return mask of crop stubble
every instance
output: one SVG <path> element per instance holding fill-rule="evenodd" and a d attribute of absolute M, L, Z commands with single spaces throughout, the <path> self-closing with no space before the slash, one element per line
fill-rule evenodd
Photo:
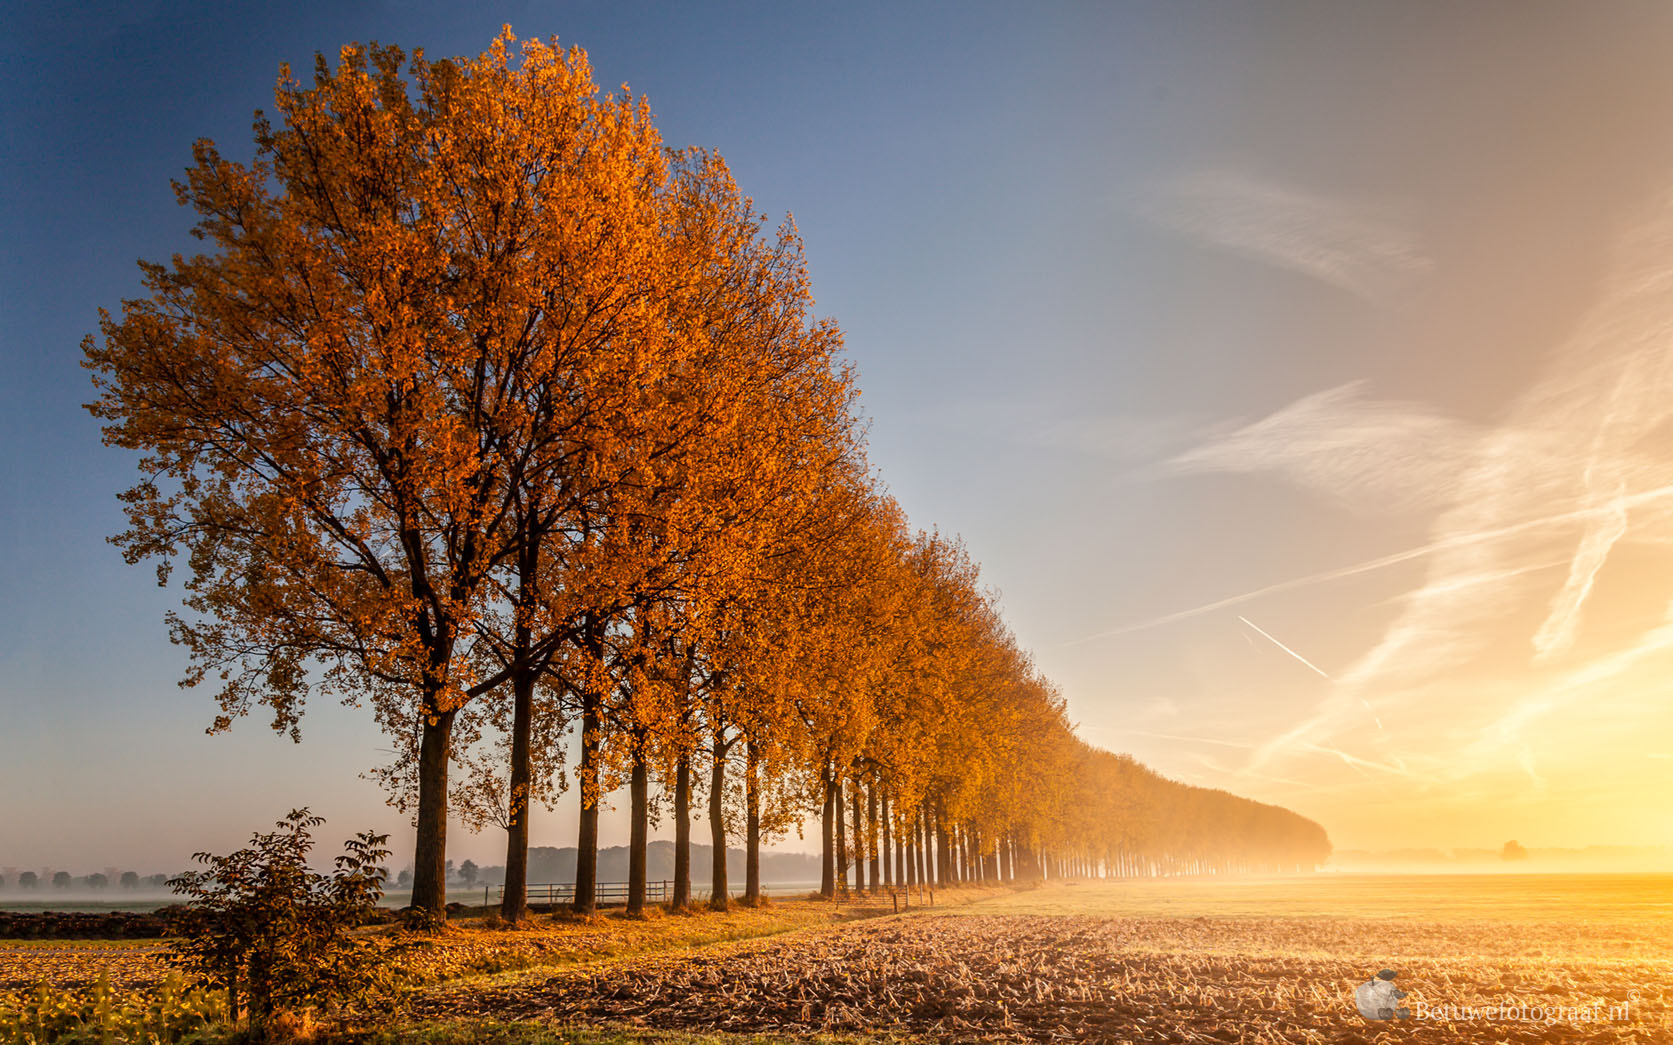
<path fill-rule="evenodd" d="M 859 923 L 706 954 L 649 958 L 566 972 L 520 983 L 437 990 L 418 1002 L 418 1014 L 434 1018 L 615 1022 L 673 1029 L 754 1031 L 892 1033 L 944 1040 L 1284 1043 L 1445 1042 L 1673 1042 L 1673 967 L 1663 930 L 1609 924 L 1594 931 L 1573 924 L 1409 923 L 1385 919 L 1266 919 L 968 916 Z M 1387 963 L 1397 967 L 1410 1004 L 1459 1007 L 1516 1004 L 1530 1011 L 1517 1018 L 1407 1021 L 1394 1028 L 1365 1021 L 1352 1008 L 1352 988 Z M 1608 1019 L 1624 1003 L 1628 1019 Z M 1554 1008 L 1564 1013 L 1555 1023 L 1543 1018 Z"/>

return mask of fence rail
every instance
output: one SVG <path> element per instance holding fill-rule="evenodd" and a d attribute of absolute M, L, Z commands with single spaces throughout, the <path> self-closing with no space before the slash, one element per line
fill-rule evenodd
<path fill-rule="evenodd" d="M 526 889 L 526 901 L 530 904 L 555 905 L 574 903 L 576 886 L 571 882 L 529 884 Z M 602 905 L 612 903 L 625 904 L 629 898 L 630 882 L 602 882 L 595 885 L 595 903 Z M 646 881 L 645 896 L 646 902 L 667 902 L 673 893 L 671 881 Z M 502 899 L 505 890 L 502 885 L 497 892 Z"/>

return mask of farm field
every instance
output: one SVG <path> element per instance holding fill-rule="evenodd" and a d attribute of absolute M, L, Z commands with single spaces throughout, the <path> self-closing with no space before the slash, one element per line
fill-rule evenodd
<path fill-rule="evenodd" d="M 1523 876 L 1336 876 L 1257 882 L 1080 883 L 1046 887 L 973 904 L 812 930 L 770 940 L 448 985 L 415 1001 L 413 1015 L 446 1021 L 536 1021 L 561 1025 L 598 1023 L 696 1031 L 903 1036 L 934 1040 L 1198 1042 L 1673 1042 L 1673 927 L 1666 876 Z M 1391 1027 L 1364 1021 L 1352 1008 L 1352 988 L 1385 966 L 1400 970 L 1400 984 L 1425 1017 Z"/>
<path fill-rule="evenodd" d="M 1416 876 L 1323 875 L 1261 881 L 1078 882 L 1015 892 L 953 890 L 933 909 L 891 916 L 887 902 L 866 907 L 783 901 L 766 910 L 627 921 L 613 915 L 513 932 L 463 924 L 439 936 L 402 940 L 399 954 L 423 979 L 397 1018 L 374 1029 L 375 1040 L 543 1042 L 571 1039 L 583 1031 L 617 1040 L 689 1041 L 724 1032 L 755 1040 L 903 1038 L 943 1041 L 1317 1042 L 1661 1043 L 1673 1041 L 1673 884 L 1668 876 L 1596 875 Z M 64 982 L 86 982 L 105 968 L 113 982 L 142 987 L 163 974 L 155 944 L 0 944 L 0 975 L 14 989 L 30 967 Z M 1365 1021 L 1353 1010 L 1352 988 L 1383 967 L 1395 968 L 1417 1018 L 1393 1027 Z"/>

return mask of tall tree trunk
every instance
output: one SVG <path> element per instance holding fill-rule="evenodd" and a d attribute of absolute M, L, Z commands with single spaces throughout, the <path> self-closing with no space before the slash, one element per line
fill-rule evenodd
<path fill-rule="evenodd" d="M 500 915 L 505 921 L 515 924 L 523 919 L 527 911 L 527 861 L 528 857 L 531 772 L 531 739 L 535 677 L 532 671 L 520 670 L 512 676 L 513 718 L 508 806 L 506 867 Z M 519 628 L 518 639 L 526 641 L 526 628 Z"/>
<path fill-rule="evenodd" d="M 683 910 L 691 905 L 691 856 L 690 831 L 691 778 L 690 753 L 683 749 L 677 762 L 674 797 L 675 837 L 673 894 L 670 899 L 672 910 Z"/>
<path fill-rule="evenodd" d="M 506 869 L 502 889 L 501 917 L 514 925 L 527 915 L 527 871 L 532 785 L 532 728 L 534 713 L 534 692 L 540 671 L 531 656 L 533 637 L 530 619 L 540 599 L 540 552 L 544 531 L 537 521 L 540 514 L 537 503 L 522 514 L 519 529 L 521 540 L 517 556 L 518 585 L 510 681 L 512 694 L 513 714 L 508 789 Z"/>
<path fill-rule="evenodd" d="M 512 763 L 510 775 L 510 800 L 505 813 L 505 885 L 500 898 L 500 918 L 515 924 L 529 913 L 529 783 L 533 775 L 529 768 L 530 757 L 529 738 L 534 722 L 534 672 L 521 670 L 512 676 Z"/>
<path fill-rule="evenodd" d="M 576 914 L 591 915 L 596 909 L 597 859 L 600 793 L 599 762 L 600 699 L 589 687 L 583 695 L 581 762 L 578 773 L 580 811 L 573 907 Z"/>
<path fill-rule="evenodd" d="M 441 920 L 446 918 L 446 847 L 448 770 L 451 729 L 456 711 L 429 714 L 425 717 L 420 740 L 418 817 L 411 905 Z"/>
<path fill-rule="evenodd" d="M 711 777 L 709 801 L 709 819 L 711 838 L 713 846 L 711 908 L 718 911 L 727 910 L 729 902 L 724 808 L 725 764 L 729 746 L 723 739 L 724 726 L 713 732 Z"/>
<path fill-rule="evenodd" d="M 945 888 L 954 885 L 957 881 L 958 870 L 953 855 L 953 845 L 949 832 L 953 825 L 949 824 L 944 810 L 936 809 L 933 814 L 936 827 L 938 884 Z"/>
<path fill-rule="evenodd" d="M 955 821 L 946 824 L 950 857 L 949 863 L 952 873 L 952 883 L 959 884 L 965 881 L 968 869 L 965 858 L 965 848 L 963 844 L 962 826 Z"/>
<path fill-rule="evenodd" d="M 824 798 L 821 811 L 821 877 L 820 894 L 828 899 L 835 896 L 835 850 L 833 816 L 834 794 L 828 770 L 824 782 Z"/>
<path fill-rule="evenodd" d="M 927 804 L 922 804 L 920 810 L 916 842 L 918 850 L 917 862 L 918 878 L 920 890 L 927 889 L 936 880 L 932 877 L 936 870 L 933 864 L 932 852 L 930 848 L 930 833 L 929 816 Z"/>
<path fill-rule="evenodd" d="M 851 786 L 852 825 L 853 831 L 853 860 L 855 872 L 855 886 L 857 894 L 864 894 L 866 890 L 866 838 L 862 812 L 862 786 L 856 777 Z"/>
<path fill-rule="evenodd" d="M 894 806 L 895 811 L 893 820 L 895 875 L 896 888 L 907 892 L 909 898 L 910 884 L 910 876 L 907 865 L 909 852 L 906 842 L 906 824 L 898 822 L 900 814 L 897 796 Z"/>
<path fill-rule="evenodd" d="M 907 853 L 911 853 L 907 846 L 907 833 L 905 824 L 896 823 L 895 828 L 895 888 L 906 896 L 908 906 L 912 905 L 912 874 L 907 868 Z M 895 816 L 900 816 L 897 805 Z"/>
<path fill-rule="evenodd" d="M 847 894 L 848 854 L 845 832 L 845 824 L 846 810 L 844 806 L 842 780 L 839 772 L 834 779 L 834 809 L 836 860 L 836 895 L 842 896 Z"/>
<path fill-rule="evenodd" d="M 886 794 L 879 798 L 875 804 L 877 812 L 873 822 L 878 826 L 873 830 L 880 830 L 879 852 L 882 866 L 883 884 L 885 891 L 893 892 L 898 886 L 898 881 L 893 874 L 894 852 L 892 844 L 888 799 Z"/>
<path fill-rule="evenodd" d="M 648 771 L 644 751 L 645 738 L 635 738 L 630 785 L 631 824 L 630 829 L 630 854 L 627 914 L 634 917 L 642 916 L 645 907 L 648 829 Z"/>
<path fill-rule="evenodd" d="M 926 826 L 927 815 L 925 806 L 921 801 L 915 817 L 915 825 L 913 841 L 916 852 L 915 861 L 917 872 L 917 881 L 921 892 L 928 887 L 930 867 L 926 843 L 927 839 Z"/>
<path fill-rule="evenodd" d="M 759 770 L 757 750 L 753 741 L 747 741 L 746 747 L 745 787 L 746 799 L 746 881 L 744 900 L 749 906 L 758 906 L 762 901 L 760 874 L 760 841 Z"/>
<path fill-rule="evenodd" d="M 600 752 L 602 740 L 604 698 L 591 676 L 604 659 L 604 625 L 597 615 L 589 612 L 583 621 L 582 636 L 589 669 L 585 683 L 581 686 L 582 730 L 578 776 L 580 806 L 573 908 L 577 914 L 590 915 L 596 911 L 597 862 L 600 794 Z"/>
<path fill-rule="evenodd" d="M 867 789 L 867 835 L 868 875 L 871 891 L 875 893 L 881 888 L 880 875 L 880 854 L 877 787 L 875 783 Z"/>

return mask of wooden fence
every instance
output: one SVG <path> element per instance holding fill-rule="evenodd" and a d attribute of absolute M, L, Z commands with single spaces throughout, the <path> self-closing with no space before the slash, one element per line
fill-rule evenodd
<path fill-rule="evenodd" d="M 527 902 L 532 905 L 561 905 L 574 903 L 576 886 L 572 883 L 540 883 L 527 885 Z M 595 885 L 595 903 L 601 906 L 609 904 L 626 904 L 629 896 L 629 882 L 602 882 Z M 672 883 L 666 880 L 646 882 L 645 897 L 646 902 L 667 902 L 672 896 Z M 504 890 L 502 885 L 496 892 L 503 899 Z"/>

